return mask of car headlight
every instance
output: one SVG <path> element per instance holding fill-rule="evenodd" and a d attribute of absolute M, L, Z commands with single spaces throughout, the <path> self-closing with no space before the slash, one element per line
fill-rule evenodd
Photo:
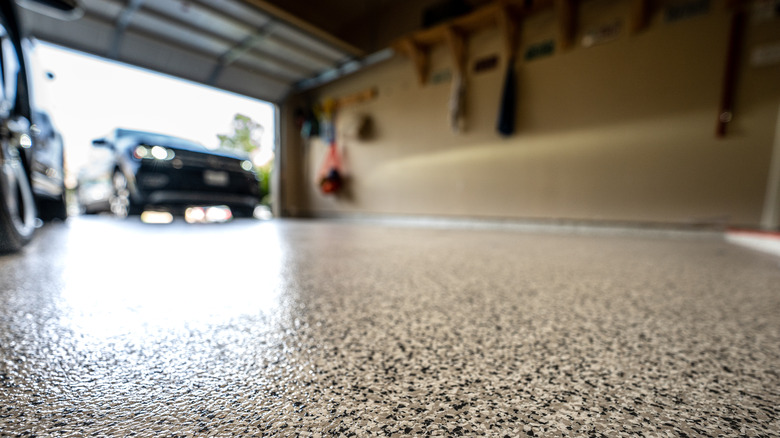
<path fill-rule="evenodd" d="M 137 159 L 148 159 L 168 161 L 173 159 L 175 156 L 175 152 L 171 149 L 157 145 L 154 146 L 140 145 L 133 150 L 133 156 Z"/>
<path fill-rule="evenodd" d="M 247 160 L 245 160 L 241 162 L 241 168 L 246 171 L 249 172 L 249 171 L 253 171 L 254 167 L 251 161 Z"/>
<path fill-rule="evenodd" d="M 140 145 L 134 149 L 133 155 L 135 158 L 140 159 L 147 158 L 150 154 L 149 150 L 146 146 Z"/>
<path fill-rule="evenodd" d="M 170 160 L 175 157 L 175 153 L 171 150 L 161 146 L 153 146 L 151 149 L 151 154 L 155 159 L 162 160 Z"/>

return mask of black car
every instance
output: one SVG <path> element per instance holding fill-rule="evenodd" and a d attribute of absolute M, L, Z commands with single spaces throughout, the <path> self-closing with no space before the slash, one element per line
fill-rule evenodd
<path fill-rule="evenodd" d="M 64 221 L 67 217 L 65 179 L 65 163 L 64 146 L 62 137 L 53 124 L 49 115 L 43 111 L 33 111 L 33 123 L 31 130 L 34 151 L 31 162 L 32 178 L 32 186 L 38 213 L 38 217 L 45 221 L 58 219 Z"/>
<path fill-rule="evenodd" d="M 22 33 L 14 2 L 3 0 L 0 4 L 0 252 L 17 251 L 33 237 L 38 215 L 45 219 L 65 218 L 61 141 L 45 113 L 34 112 L 31 100 L 29 64 L 26 59 Z M 37 4 L 41 11 L 49 9 L 64 12 L 76 9 L 79 5 L 73 0 L 26 0 L 27 5 Z"/>
<path fill-rule="evenodd" d="M 93 157 L 80 173 L 78 196 L 81 210 L 86 213 L 109 212 L 121 217 L 140 214 L 145 210 L 162 210 L 177 214 L 183 213 L 187 207 L 224 205 L 230 208 L 234 217 L 250 217 L 260 201 L 259 180 L 251 162 L 245 157 L 227 152 L 211 150 L 198 143 L 169 135 L 120 128 L 112 131 L 111 135 L 93 141 Z"/>

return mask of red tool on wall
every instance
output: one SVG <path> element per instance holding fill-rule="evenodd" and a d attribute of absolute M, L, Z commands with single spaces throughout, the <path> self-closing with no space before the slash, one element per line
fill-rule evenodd
<path fill-rule="evenodd" d="M 334 140 L 329 146 L 320 173 L 320 178 L 319 182 L 320 190 L 325 194 L 336 194 L 341 188 L 343 183 L 341 158 L 337 148 L 337 144 Z"/>
<path fill-rule="evenodd" d="M 337 111 L 350 105 L 364 102 L 374 99 L 377 95 L 377 89 L 374 87 L 337 99 L 328 98 L 323 101 L 321 107 L 321 121 L 319 125 L 320 137 L 329 145 L 319 173 L 319 187 L 323 194 L 337 194 L 343 189 L 345 181 L 344 167 L 341 153 L 339 151 L 336 128 Z M 356 132 L 361 131 L 366 125 L 366 119 L 364 116 Z"/>
<path fill-rule="evenodd" d="M 336 109 L 337 105 L 335 100 L 331 99 L 326 99 L 322 105 L 322 137 L 328 144 L 328 149 L 320 171 L 319 182 L 320 190 L 325 194 L 333 194 L 338 192 L 341 188 L 343 182 L 341 160 L 338 152 L 335 117 Z"/>

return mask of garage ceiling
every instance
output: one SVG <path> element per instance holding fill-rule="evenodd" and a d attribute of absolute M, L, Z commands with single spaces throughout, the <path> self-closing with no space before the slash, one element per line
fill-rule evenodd
<path fill-rule="evenodd" d="M 36 38 L 67 47 L 272 102 L 280 102 L 293 90 L 306 87 L 384 56 L 366 57 L 364 51 L 339 39 L 268 2 L 259 0 L 81 0 L 85 14 L 78 19 L 63 21 L 20 8 L 23 20 L 29 33 Z"/>

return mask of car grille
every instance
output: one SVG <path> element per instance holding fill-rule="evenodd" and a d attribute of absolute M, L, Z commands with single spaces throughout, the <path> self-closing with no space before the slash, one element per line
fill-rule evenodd
<path fill-rule="evenodd" d="M 231 171 L 242 171 L 241 164 L 241 160 L 234 158 L 218 156 L 183 150 L 175 150 L 175 156 L 174 160 L 178 159 L 183 167 L 209 169 Z"/>

